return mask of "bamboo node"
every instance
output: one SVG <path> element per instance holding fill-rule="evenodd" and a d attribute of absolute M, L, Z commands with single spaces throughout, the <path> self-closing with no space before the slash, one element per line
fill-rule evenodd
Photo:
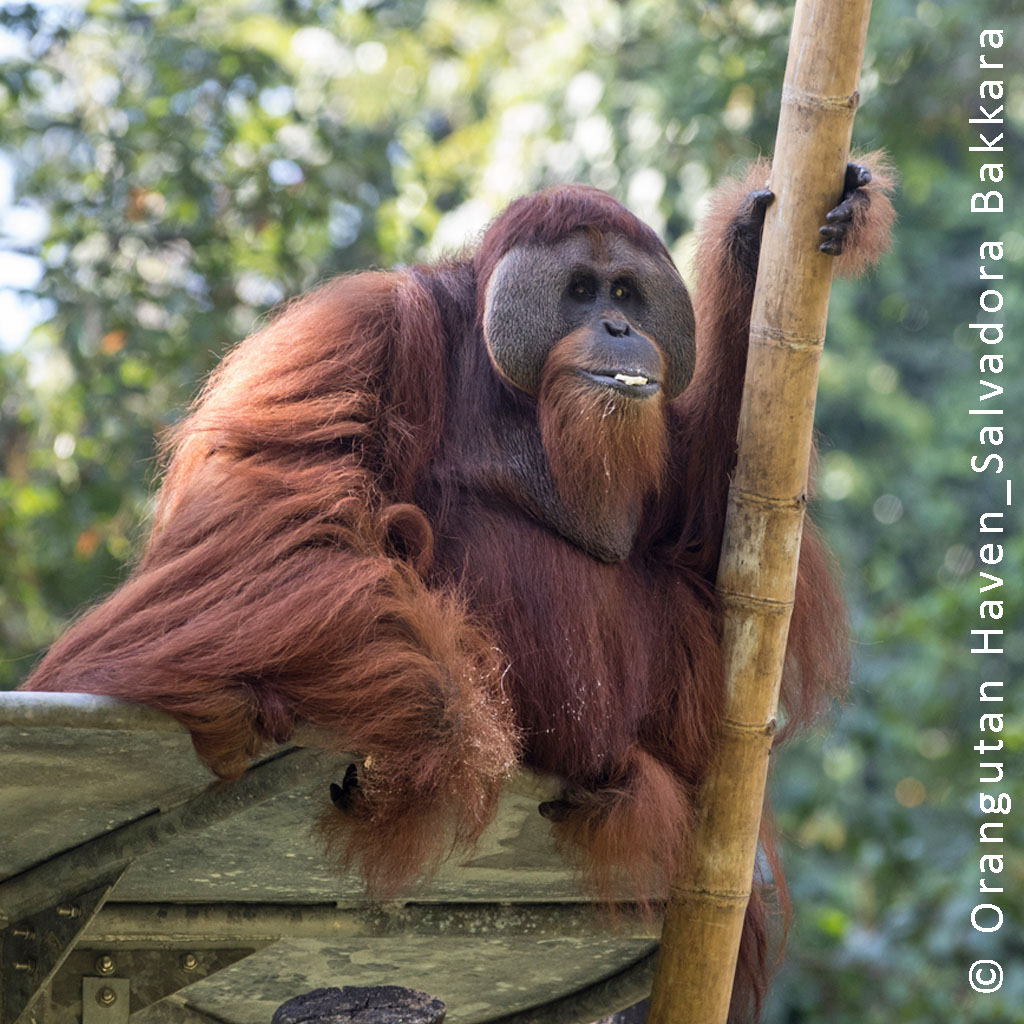
<path fill-rule="evenodd" d="M 791 85 L 785 85 L 782 94 L 782 105 L 789 103 L 822 112 L 831 113 L 849 114 L 855 112 L 859 104 L 859 91 L 855 90 L 850 94 L 843 96 L 821 95 L 805 91 Z"/>
<path fill-rule="evenodd" d="M 781 600 L 764 597 L 758 597 L 724 589 L 717 587 L 717 594 L 724 603 L 732 608 L 754 610 L 766 615 L 785 616 L 790 616 L 794 604 L 793 600 Z"/>
<path fill-rule="evenodd" d="M 736 719 L 724 718 L 722 722 L 722 728 L 730 732 L 761 737 L 773 737 L 777 729 L 777 719 L 773 716 L 765 722 L 757 723 L 742 722 Z"/>
<path fill-rule="evenodd" d="M 751 324 L 750 335 L 751 343 L 761 343 L 771 347 L 784 348 L 793 351 L 806 351 L 823 347 L 824 341 L 824 335 L 814 334 L 803 334 L 773 327 L 763 323 Z"/>
<path fill-rule="evenodd" d="M 742 505 L 748 507 L 753 507 L 771 513 L 788 511 L 801 513 L 805 510 L 807 503 L 807 495 L 805 490 L 794 496 L 779 498 L 734 486 L 729 491 L 729 501 L 731 505 Z"/>
<path fill-rule="evenodd" d="M 750 898 L 750 890 L 715 890 L 700 886 L 672 886 L 670 892 L 670 898 L 675 902 L 686 901 L 705 904 L 710 904 L 722 907 L 745 907 Z"/>

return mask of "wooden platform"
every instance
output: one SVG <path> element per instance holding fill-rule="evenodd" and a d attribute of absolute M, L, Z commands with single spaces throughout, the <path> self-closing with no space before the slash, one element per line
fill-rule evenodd
<path fill-rule="evenodd" d="M 612 924 L 587 901 L 554 847 L 536 804 L 557 792 L 552 783 L 527 773 L 509 782 L 497 819 L 470 860 L 447 863 L 434 878 L 388 906 L 368 906 L 357 879 L 336 876 L 326 865 L 309 828 L 349 761 L 308 746 L 284 748 L 254 764 L 237 784 L 217 784 L 195 757 L 186 730 L 162 714 L 116 701 L 74 694 L 0 693 L 0 1024 L 124 1024 L 130 1011 L 134 1024 L 212 1020 L 234 1024 L 267 1024 L 279 1003 L 318 987 L 397 984 L 428 992 L 446 1002 L 450 1024 L 592 1021 L 638 1001 L 648 990 L 658 926 L 623 914 Z"/>

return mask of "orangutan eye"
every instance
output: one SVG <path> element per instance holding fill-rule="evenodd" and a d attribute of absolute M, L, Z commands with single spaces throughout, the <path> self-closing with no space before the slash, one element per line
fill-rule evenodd
<path fill-rule="evenodd" d="M 612 284 L 611 291 L 611 297 L 616 300 L 621 301 L 631 298 L 632 290 L 628 282 L 622 281 L 617 281 Z"/>
<path fill-rule="evenodd" d="M 596 294 L 596 284 L 593 278 L 585 275 L 581 275 L 573 278 L 569 285 L 568 292 L 569 297 L 578 301 L 588 301 L 593 299 Z"/>

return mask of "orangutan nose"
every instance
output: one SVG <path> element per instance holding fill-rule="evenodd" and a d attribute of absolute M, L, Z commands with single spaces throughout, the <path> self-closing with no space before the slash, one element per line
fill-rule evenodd
<path fill-rule="evenodd" d="M 603 318 L 602 323 L 606 332 L 613 337 L 624 337 L 630 335 L 630 329 L 629 325 L 625 320 L 614 318 Z"/>

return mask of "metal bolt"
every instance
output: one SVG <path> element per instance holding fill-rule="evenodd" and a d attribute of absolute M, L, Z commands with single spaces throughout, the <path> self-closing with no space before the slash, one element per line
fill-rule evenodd
<path fill-rule="evenodd" d="M 36 932 L 30 928 L 14 928 L 12 931 L 12 937 L 30 940 L 36 939 Z"/>
<path fill-rule="evenodd" d="M 198 958 L 193 954 L 189 953 L 182 956 L 181 963 L 182 968 L 186 971 L 194 971 L 198 966 Z"/>
<path fill-rule="evenodd" d="M 96 995 L 96 1000 L 98 1004 L 105 1007 L 109 1007 L 116 1001 L 117 997 L 113 989 L 109 987 L 104 987 L 99 989 Z"/>
<path fill-rule="evenodd" d="M 27 960 L 15 962 L 14 967 L 15 971 L 23 972 L 34 973 L 36 968 L 36 961 L 32 958 L 27 958 Z"/>
<path fill-rule="evenodd" d="M 110 955 L 102 955 L 97 958 L 95 965 L 96 970 L 99 974 L 104 976 L 113 974 L 116 968 L 115 960 Z"/>
<path fill-rule="evenodd" d="M 57 914 L 61 917 L 74 919 L 79 917 L 81 913 L 81 909 L 78 905 L 72 904 L 58 907 L 57 910 Z"/>

